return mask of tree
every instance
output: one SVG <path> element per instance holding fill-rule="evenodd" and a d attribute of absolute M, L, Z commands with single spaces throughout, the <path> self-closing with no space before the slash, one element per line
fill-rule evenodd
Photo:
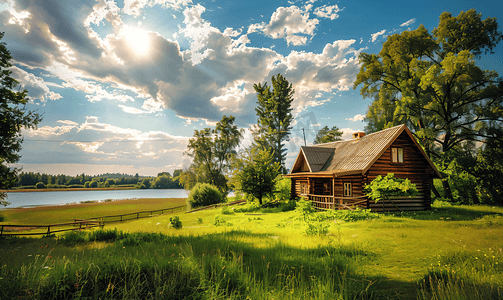
<path fill-rule="evenodd" d="M 1 41 L 5 33 L 0 33 L 0 189 L 9 189 L 16 183 L 18 169 L 12 169 L 7 164 L 17 163 L 21 157 L 18 153 L 21 149 L 22 138 L 21 133 L 21 128 L 36 128 L 41 119 L 40 115 L 32 111 L 27 111 L 25 106 L 28 101 L 26 90 L 20 91 L 13 91 L 20 83 L 10 76 L 12 72 L 9 68 L 13 65 L 9 62 L 12 58 L 5 43 Z M 10 204 L 5 200 L 7 193 L 0 193 L 0 205 L 6 205 Z"/>
<path fill-rule="evenodd" d="M 208 183 L 218 187 L 221 193 L 225 195 L 229 192 L 226 175 L 229 170 L 233 156 L 236 154 L 235 148 L 239 145 L 243 130 L 239 130 L 235 124 L 234 126 L 235 117 L 231 116 L 228 117 L 224 115 L 221 121 L 217 123 L 215 129 L 205 128 L 201 130 L 195 130 L 193 138 L 190 139 L 187 148 L 186 154 L 194 159 L 191 168 L 197 177 L 197 182 Z"/>
<path fill-rule="evenodd" d="M 498 30 L 498 25 L 495 18 L 481 19 L 481 14 L 472 9 L 455 17 L 446 12 L 441 14 L 439 25 L 430 33 L 422 25 L 415 30 L 389 36 L 378 55 L 361 53 L 359 57 L 362 66 L 353 87 L 355 88 L 362 84 L 361 93 L 364 97 L 374 97 L 379 100 L 373 102 L 367 114 L 367 119 L 373 120 L 376 127 L 387 126 L 390 121 L 394 124 L 407 124 L 431 158 L 437 161 L 448 160 L 443 164 L 448 165 L 465 144 L 470 141 L 485 143 L 490 136 L 488 132 L 492 128 L 501 127 L 503 120 L 503 83 L 496 72 L 484 70 L 477 66 L 474 59 L 491 52 L 503 36 Z M 372 113 L 377 110 L 389 112 L 396 105 L 392 117 L 376 118 Z M 448 197 L 452 199 L 449 186 L 445 184 L 444 188 Z M 376 120 L 387 120 L 382 125 Z"/>
<path fill-rule="evenodd" d="M 293 119 L 291 104 L 293 101 L 294 90 L 291 84 L 280 74 L 272 77 L 272 93 L 269 85 L 265 82 L 263 86 L 259 83 L 254 85 L 254 88 L 257 93 L 258 103 L 258 107 L 255 109 L 258 117 L 257 130 L 254 132 L 256 144 L 265 149 L 269 149 L 274 155 L 274 161 L 280 164 L 282 173 L 286 173 L 285 161 L 286 157 L 286 149 L 283 144 L 288 138 L 291 129 L 290 125 Z"/>
<path fill-rule="evenodd" d="M 343 133 L 337 126 L 333 126 L 331 129 L 327 126 L 325 126 L 320 130 L 319 130 L 314 140 L 314 144 L 316 144 L 327 143 L 341 140 L 341 137 Z"/>
<path fill-rule="evenodd" d="M 264 196 L 272 196 L 274 192 L 276 182 L 279 178 L 280 171 L 280 166 L 279 162 L 274 162 L 274 154 L 267 150 L 254 147 L 246 152 L 239 163 L 240 167 L 238 168 L 235 180 L 238 183 L 236 187 L 242 192 L 253 196 L 259 200 L 260 205 L 262 205 L 262 200 Z"/>

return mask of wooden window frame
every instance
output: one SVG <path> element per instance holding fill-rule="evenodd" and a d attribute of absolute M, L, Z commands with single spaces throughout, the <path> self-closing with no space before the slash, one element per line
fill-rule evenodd
<path fill-rule="evenodd" d="M 323 183 L 323 195 L 331 195 L 331 182 L 325 181 Z"/>
<path fill-rule="evenodd" d="M 300 193 L 301 195 L 305 195 L 309 194 L 309 183 L 307 181 L 304 181 L 300 182 Z M 302 187 L 306 186 L 305 187 L 305 188 Z M 305 192 L 307 193 L 304 193 Z"/>
<path fill-rule="evenodd" d="M 403 164 L 404 162 L 404 148 L 402 147 L 391 147 L 391 163 L 394 164 Z"/>
<path fill-rule="evenodd" d="M 343 196 L 346 197 L 352 197 L 353 193 L 352 188 L 352 183 L 345 182 L 344 184 L 343 182 Z"/>

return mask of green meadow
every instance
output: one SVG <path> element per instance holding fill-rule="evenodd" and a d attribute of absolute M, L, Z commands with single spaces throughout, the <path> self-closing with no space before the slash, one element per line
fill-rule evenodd
<path fill-rule="evenodd" d="M 294 211 L 291 204 L 262 209 L 249 205 L 187 213 L 169 214 L 120 223 L 106 224 L 104 229 L 65 233 L 55 236 L 39 238 L 13 238 L 0 240 L 0 298 L 49 299 L 497 299 L 503 298 L 503 208 L 484 206 L 452 206 L 436 202 L 431 211 L 378 214 L 362 211 L 356 212 L 346 211 L 312 212 L 298 204 Z M 10 210 L 1 210 L 5 224 L 21 219 Z M 40 222 L 46 219 L 58 219 L 43 209 L 43 216 L 38 219 L 35 213 L 29 217 Z M 76 218 L 81 213 L 78 207 L 66 212 L 64 218 Z M 169 223 L 176 215 L 182 223 L 182 229 L 176 229 Z M 55 207 L 53 213 L 61 216 L 60 207 Z M 113 211 L 123 213 L 118 203 Z"/>

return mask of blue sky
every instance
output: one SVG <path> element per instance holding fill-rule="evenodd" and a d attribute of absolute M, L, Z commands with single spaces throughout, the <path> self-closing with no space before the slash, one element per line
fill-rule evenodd
<path fill-rule="evenodd" d="M 196 129 L 213 126 L 224 115 L 234 115 L 240 127 L 246 129 L 243 146 L 250 145 L 249 127 L 256 123 L 255 111 L 256 99 L 252 84 L 271 81 L 271 76 L 281 73 L 293 84 L 295 91 L 293 132 L 288 147 L 287 167 L 291 167 L 302 141 L 302 128 L 306 129 L 307 143 L 312 143 L 316 130 L 326 125 L 340 127 L 346 137 L 365 127 L 362 121 L 371 100 L 360 97 L 359 89 L 353 90 L 353 83 L 359 70 L 358 56 L 361 52 L 378 53 L 387 36 L 407 30 L 414 30 L 421 24 L 431 31 L 437 24 L 440 14 L 446 10 L 455 16 L 474 7 L 484 18 L 493 17 L 503 20 L 503 6 L 501 1 L 275 1 L 119 0 L 115 1 L 49 0 L 0 0 L 0 30 L 5 32 L 4 40 L 13 57 L 13 76 L 29 91 L 30 103 L 27 109 L 39 111 L 44 118 L 37 130 L 25 130 L 22 156 L 19 165 L 26 171 L 74 175 L 84 172 L 90 175 L 111 172 L 146 175 L 187 167 L 191 162 L 184 154 L 188 140 Z M 503 74 L 503 45 L 498 45 L 494 53 L 477 61 L 481 67 Z"/>

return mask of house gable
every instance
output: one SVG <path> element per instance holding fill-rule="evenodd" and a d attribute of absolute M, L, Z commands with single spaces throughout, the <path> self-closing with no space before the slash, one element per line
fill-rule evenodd
<path fill-rule="evenodd" d="M 305 147 L 301 147 L 301 150 L 300 150 L 293 167 L 291 173 L 304 172 L 316 172 L 320 171 L 334 151 L 334 148 L 327 148 Z"/>

